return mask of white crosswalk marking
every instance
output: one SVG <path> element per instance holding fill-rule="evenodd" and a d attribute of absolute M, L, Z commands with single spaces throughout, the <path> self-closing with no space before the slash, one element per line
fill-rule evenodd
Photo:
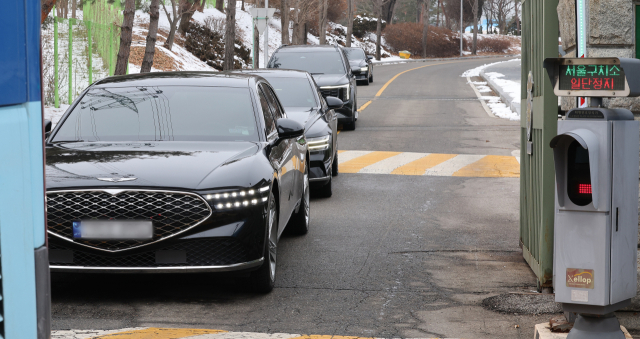
<path fill-rule="evenodd" d="M 413 153 L 405 152 L 383 160 L 368 166 L 359 171 L 358 173 L 390 174 L 395 169 L 426 156 L 430 153 Z"/>
<path fill-rule="evenodd" d="M 457 156 L 433 167 L 429 169 L 427 169 L 424 175 L 435 176 L 450 176 L 462 168 L 479 160 L 485 156 L 483 155 L 457 155 Z"/>
<path fill-rule="evenodd" d="M 344 151 L 346 152 L 341 152 L 338 157 L 339 162 L 337 163 L 341 164 L 347 161 L 372 153 L 372 151 Z"/>

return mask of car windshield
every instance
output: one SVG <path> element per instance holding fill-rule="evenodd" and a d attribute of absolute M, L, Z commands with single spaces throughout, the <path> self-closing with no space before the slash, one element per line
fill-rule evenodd
<path fill-rule="evenodd" d="M 318 104 L 314 95 L 313 90 L 309 81 L 307 78 L 273 78 L 266 76 L 267 79 L 274 89 L 283 106 L 286 107 L 317 107 Z"/>
<path fill-rule="evenodd" d="M 254 112 L 249 90 L 245 88 L 174 86 L 138 86 L 132 87 L 95 88 L 89 90 L 61 125 L 51 142 L 96 141 L 259 141 Z"/>
<path fill-rule="evenodd" d="M 276 68 L 302 70 L 314 74 L 345 74 L 346 72 L 338 51 L 333 51 L 329 52 L 306 52 L 308 53 L 295 52 L 291 53 L 287 52 L 280 52 L 275 54 L 270 61 L 268 68 Z"/>
<path fill-rule="evenodd" d="M 363 50 L 359 48 L 345 48 L 345 51 L 349 60 L 361 60 L 366 58 L 366 56 Z"/>

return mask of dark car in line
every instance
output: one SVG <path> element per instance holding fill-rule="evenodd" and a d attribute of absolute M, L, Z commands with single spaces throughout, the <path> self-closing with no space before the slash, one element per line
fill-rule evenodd
<path fill-rule="evenodd" d="M 370 82 L 373 82 L 373 65 L 372 61 L 373 57 L 369 55 L 367 55 L 363 49 L 359 47 L 344 47 L 343 49 L 349 61 L 352 70 L 355 76 L 357 81 L 365 85 L 369 85 Z"/>
<path fill-rule="evenodd" d="M 47 218 L 51 270 L 61 272 L 153 273 L 249 271 L 257 291 L 269 292 L 275 284 L 278 240 L 285 229 L 303 235 L 309 230 L 309 156 L 302 124 L 288 118 L 271 85 L 264 79 L 256 75 L 201 72 L 164 72 L 111 77 L 96 82 L 86 89 L 72 105 L 46 140 L 46 178 Z"/>
<path fill-rule="evenodd" d="M 273 53 L 268 64 L 268 68 L 301 70 L 309 72 L 313 77 L 321 92 L 324 97 L 331 96 L 341 99 L 344 104 L 342 108 L 336 110 L 339 121 L 345 130 L 354 130 L 358 116 L 357 107 L 357 95 L 356 80 L 349 63 L 341 47 L 336 45 L 296 45 L 294 46 L 282 46 Z"/>
<path fill-rule="evenodd" d="M 330 96 L 323 98 L 313 78 L 308 72 L 295 70 L 265 69 L 241 71 L 245 73 L 256 74 L 266 79 L 273 87 L 289 118 L 297 121 L 305 126 L 305 137 L 307 141 L 310 157 L 309 179 L 314 193 L 324 197 L 330 197 L 332 193 L 332 176 L 338 175 L 338 148 L 337 115 L 334 110 L 342 107 L 343 103 L 340 99 Z"/>

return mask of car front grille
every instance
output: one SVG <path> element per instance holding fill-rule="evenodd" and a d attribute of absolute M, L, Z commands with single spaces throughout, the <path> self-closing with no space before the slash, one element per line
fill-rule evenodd
<path fill-rule="evenodd" d="M 48 231 L 52 233 L 74 241 L 72 226 L 73 221 L 91 220 L 153 220 L 154 234 L 152 240 L 140 241 L 136 240 L 114 241 L 74 240 L 84 245 L 110 251 L 118 251 L 135 247 L 166 238 L 190 228 L 207 219 L 213 213 L 206 202 L 196 194 L 162 191 L 123 191 L 113 195 L 107 191 L 98 190 L 92 191 L 52 192 L 47 194 L 47 221 Z"/>
<path fill-rule="evenodd" d="M 344 101 L 347 101 L 346 96 L 347 93 L 345 88 L 336 88 L 334 89 L 321 89 L 321 94 L 322 92 L 323 97 L 332 96 L 340 99 Z"/>
<path fill-rule="evenodd" d="M 186 240 L 180 243 L 156 250 L 130 255 L 119 256 L 94 254 L 55 244 L 50 244 L 50 251 L 69 251 L 73 253 L 71 262 L 56 262 L 54 257 L 50 262 L 50 266 L 95 267 L 119 268 L 126 267 L 130 268 L 161 267 L 209 266 L 217 266 L 237 264 L 259 259 L 260 252 L 234 238 L 215 238 L 213 239 L 202 239 Z M 156 251 L 186 251 L 186 263 L 156 263 Z"/>

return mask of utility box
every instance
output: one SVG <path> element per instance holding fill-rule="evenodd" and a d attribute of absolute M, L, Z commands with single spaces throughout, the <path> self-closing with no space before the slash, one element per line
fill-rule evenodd
<path fill-rule="evenodd" d="M 594 108 L 577 108 L 567 113 L 566 120 L 558 121 L 558 135 L 551 140 L 556 172 L 556 198 L 554 242 L 555 296 L 556 302 L 561 302 L 566 311 L 595 314 L 606 314 L 626 306 L 637 293 L 637 263 L 638 187 L 639 157 L 638 150 L 640 125 L 629 110 Z"/>
<path fill-rule="evenodd" d="M 554 94 L 562 96 L 589 97 L 591 107 L 571 109 L 558 124 L 557 135 L 549 141 L 554 153 L 556 184 L 554 230 L 554 278 L 555 300 L 562 303 L 564 311 L 579 313 L 574 326 L 567 338 L 624 338 L 613 312 L 628 305 L 637 292 L 638 203 L 640 126 L 628 109 L 602 109 L 602 98 L 640 96 L 640 60 L 611 58 L 545 59 L 544 65 L 554 86 Z"/>

